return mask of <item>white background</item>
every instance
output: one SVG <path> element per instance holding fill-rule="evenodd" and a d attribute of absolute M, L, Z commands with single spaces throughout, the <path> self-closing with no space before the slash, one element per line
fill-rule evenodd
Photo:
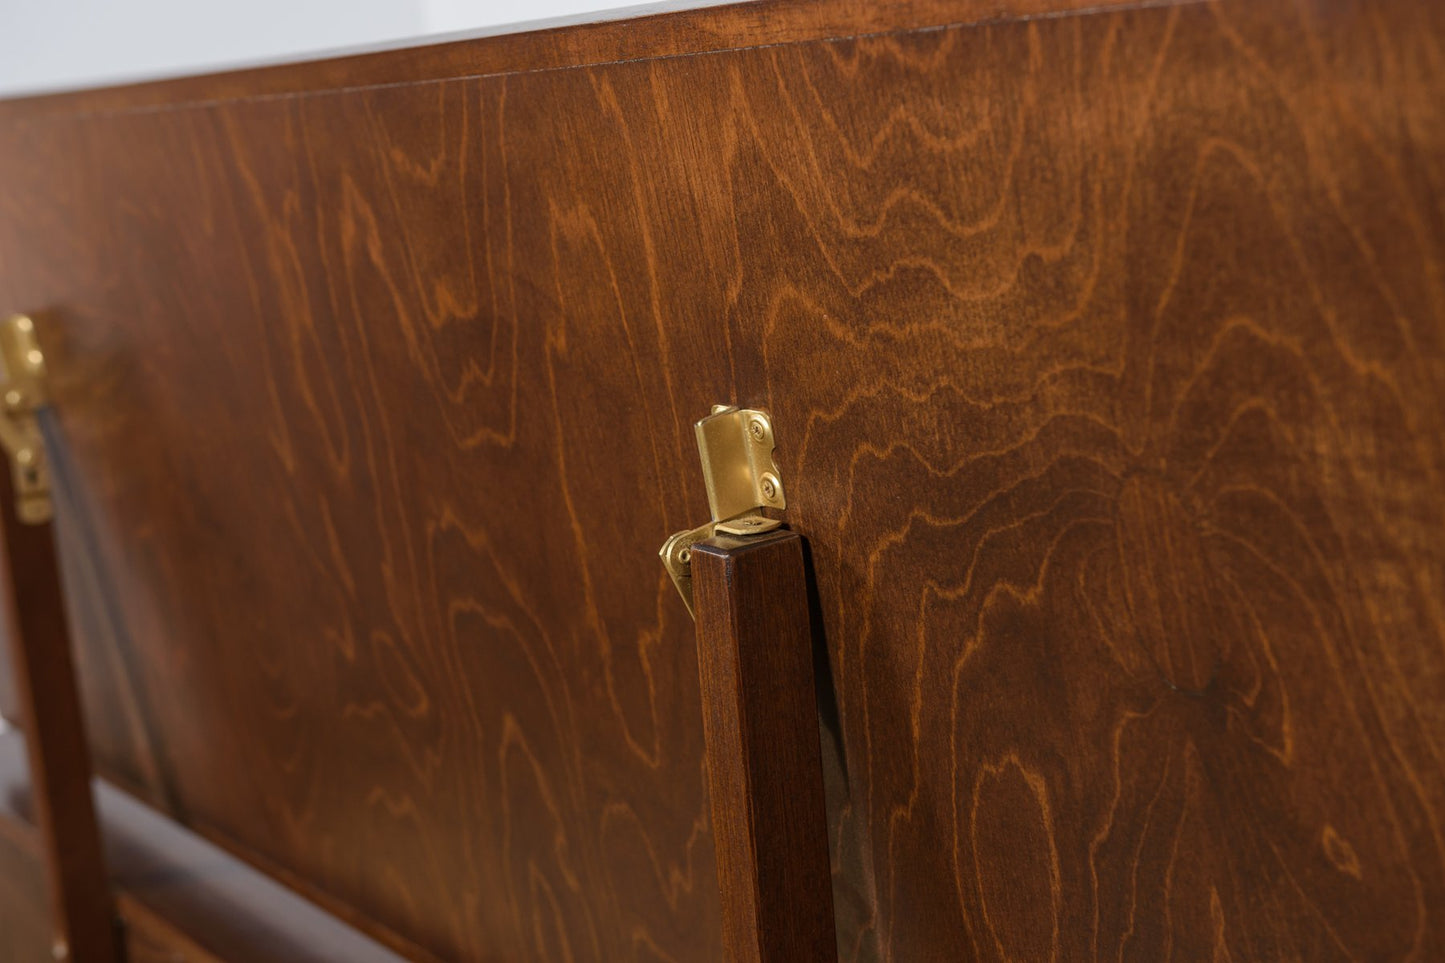
<path fill-rule="evenodd" d="M 0 0 L 0 96 L 91 86 L 314 57 L 327 53 L 390 47 L 445 38 L 511 31 L 542 21 L 574 22 L 717 3 L 722 0 L 685 0 L 637 5 L 637 0 L 261 0 Z"/>

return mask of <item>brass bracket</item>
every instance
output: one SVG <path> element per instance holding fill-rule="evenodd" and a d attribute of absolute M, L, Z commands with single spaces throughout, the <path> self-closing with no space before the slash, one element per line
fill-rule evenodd
<path fill-rule="evenodd" d="M 10 459 L 17 515 L 22 523 L 41 524 L 50 520 L 53 511 L 50 494 L 49 474 L 44 445 L 36 414 L 47 402 L 45 387 L 45 361 L 36 339 L 34 322 L 28 317 L 15 314 L 0 324 L 0 395 L 3 399 L 3 409 L 0 413 L 0 444 Z"/>
<path fill-rule="evenodd" d="M 720 532 L 739 536 L 756 535 L 777 529 L 783 523 L 759 514 L 762 508 L 786 509 L 786 499 L 773 454 L 775 447 L 771 418 L 763 411 L 716 405 L 711 414 L 694 425 L 712 519 L 704 525 L 672 535 L 661 548 L 660 557 L 690 612 L 694 614 L 690 564 L 691 546 Z"/>

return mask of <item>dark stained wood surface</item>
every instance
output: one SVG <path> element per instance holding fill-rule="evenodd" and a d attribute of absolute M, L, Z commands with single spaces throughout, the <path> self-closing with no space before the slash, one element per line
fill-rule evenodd
<path fill-rule="evenodd" d="M 836 901 L 844 960 L 1429 960 L 1445 957 L 1445 484 L 1445 7 L 1415 0 L 1234 0 L 978 20 L 978 4 L 927 4 L 891 34 L 868 18 L 829 37 L 667 56 L 567 69 L 492 68 L 459 80 L 350 87 L 166 106 L 166 93 L 6 107 L 0 161 L 0 306 L 38 311 L 54 378 L 66 496 L 62 533 L 97 753 L 108 775 L 411 953 L 450 959 L 716 961 L 722 946 L 691 623 L 655 559 L 663 537 L 707 517 L 689 423 L 723 400 L 771 410 L 793 526 L 811 542 L 835 698 L 828 784 Z"/>
<path fill-rule="evenodd" d="M 835 963 L 837 956 L 808 594 L 801 537 L 785 532 L 747 538 L 719 535 L 691 546 L 704 732 L 722 917 L 724 957 L 729 963 Z"/>
<path fill-rule="evenodd" d="M 92 798 L 92 769 L 52 525 L 22 523 L 18 516 L 8 463 L 0 466 L 0 589 L 18 711 L 28 748 L 29 771 L 49 897 L 46 907 L 56 959 L 96 963 L 118 963 L 120 955 L 115 908 Z"/>

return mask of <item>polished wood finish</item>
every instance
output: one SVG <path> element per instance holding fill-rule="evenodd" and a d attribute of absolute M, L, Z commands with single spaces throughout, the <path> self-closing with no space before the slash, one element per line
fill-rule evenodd
<path fill-rule="evenodd" d="M 1445 957 L 1445 403 L 1445 5 L 1414 0 L 1225 0 L 1050 13 L 965 2 L 923 4 L 895 31 L 862 14 L 808 37 L 669 45 L 576 69 L 500 62 L 535 41 L 478 41 L 479 76 L 406 79 L 372 85 L 303 70 L 207 101 L 157 90 L 7 106 L 0 146 L 0 306 L 37 311 L 55 383 L 61 467 L 75 508 L 59 515 L 96 751 L 105 774 L 412 955 L 454 959 L 718 961 L 722 942 L 692 624 L 656 560 L 663 537 L 707 517 L 690 424 L 721 400 L 770 410 L 794 527 L 812 546 L 834 704 L 823 703 L 836 912 L 843 960 L 1425 960 Z"/>
<path fill-rule="evenodd" d="M 787 533 L 744 538 L 721 535 L 694 545 L 691 551 L 706 754 L 722 914 L 724 957 L 731 963 L 831 963 L 837 959 L 807 586 L 801 537 Z"/>
<path fill-rule="evenodd" d="M 26 525 L 17 518 L 8 465 L 0 465 L 0 534 L 4 549 L 0 563 L 0 592 L 3 596 L 15 687 L 28 748 L 29 770 L 49 889 L 49 907 L 56 958 L 98 963 L 118 963 L 120 957 L 115 910 L 93 804 L 91 759 L 80 703 L 51 524 Z"/>

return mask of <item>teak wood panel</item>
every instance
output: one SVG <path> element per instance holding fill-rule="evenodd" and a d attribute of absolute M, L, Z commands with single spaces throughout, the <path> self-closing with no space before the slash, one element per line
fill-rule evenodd
<path fill-rule="evenodd" d="M 1425 0 L 1233 0 L 969 21 L 946 2 L 904 30 L 555 69 L 212 100 L 8 108 L 0 167 L 0 302 L 39 313 L 53 374 L 70 508 L 61 518 L 97 752 L 109 775 L 410 951 L 450 959 L 718 960 L 721 941 L 691 624 L 655 559 L 662 537 L 707 517 L 689 423 L 720 400 L 772 411 L 793 526 L 811 541 L 828 649 L 829 810 L 840 943 L 844 960 L 1427 960 L 1445 955 L 1445 549 L 1445 10 Z"/>

